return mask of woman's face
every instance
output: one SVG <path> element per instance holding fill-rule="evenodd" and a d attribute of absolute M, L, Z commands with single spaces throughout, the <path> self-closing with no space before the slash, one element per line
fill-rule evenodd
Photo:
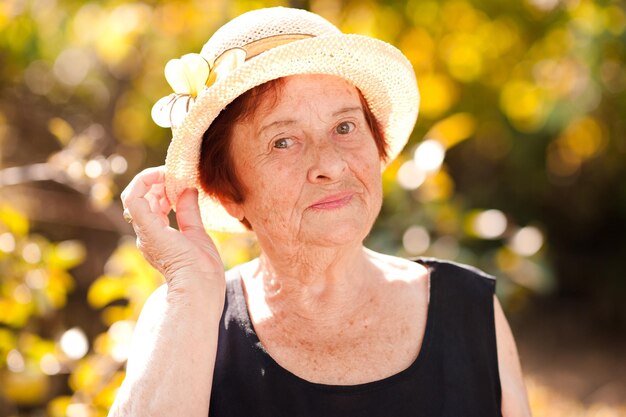
<path fill-rule="evenodd" d="M 261 243 L 300 244 L 312 244 L 326 246 L 361 243 L 368 233 L 379 212 L 382 200 L 381 161 L 373 136 L 368 127 L 356 88 L 341 78 L 325 75 L 299 75 L 286 78 L 275 104 L 271 99 L 260 106 L 252 117 L 235 125 L 230 150 L 238 177 L 244 186 L 244 203 L 227 203 L 228 210 L 238 218 L 245 217 L 251 224 Z"/>

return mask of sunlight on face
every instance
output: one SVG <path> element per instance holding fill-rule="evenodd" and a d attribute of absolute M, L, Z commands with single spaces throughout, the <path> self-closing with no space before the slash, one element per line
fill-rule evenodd
<path fill-rule="evenodd" d="M 231 150 L 238 176 L 247 190 L 245 200 L 242 204 L 231 203 L 228 208 L 239 218 L 244 217 L 249 220 L 262 245 L 305 245 L 309 244 L 325 246 L 361 243 L 369 231 L 380 209 L 382 199 L 380 159 L 374 139 L 366 121 L 357 89 L 341 78 L 325 75 L 300 75 L 287 77 L 274 106 L 261 105 L 253 117 L 236 125 L 231 144 Z"/>

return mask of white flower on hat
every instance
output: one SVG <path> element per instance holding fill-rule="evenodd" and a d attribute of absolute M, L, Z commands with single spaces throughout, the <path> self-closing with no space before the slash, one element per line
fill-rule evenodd
<path fill-rule="evenodd" d="M 162 98 L 156 102 L 152 109 L 151 115 L 156 124 L 161 127 L 176 127 L 180 125 L 201 91 L 215 83 L 243 63 L 246 57 L 246 53 L 243 49 L 233 48 L 223 53 L 211 64 L 199 54 L 193 53 L 187 54 L 178 59 L 172 59 L 166 64 L 164 72 L 167 81 L 175 92 Z"/>

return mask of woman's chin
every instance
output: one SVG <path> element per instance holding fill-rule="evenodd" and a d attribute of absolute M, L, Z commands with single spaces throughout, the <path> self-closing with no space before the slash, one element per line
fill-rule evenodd
<path fill-rule="evenodd" d="M 324 222 L 320 221 L 315 224 L 300 230 L 302 242 L 306 242 L 313 245 L 332 247 L 343 246 L 352 244 L 356 245 L 360 245 L 368 234 L 371 228 L 365 220 L 359 221 L 355 219 L 350 219 L 343 221 Z"/>

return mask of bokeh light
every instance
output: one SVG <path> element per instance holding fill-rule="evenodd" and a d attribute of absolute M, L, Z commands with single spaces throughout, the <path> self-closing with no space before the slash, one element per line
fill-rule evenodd
<path fill-rule="evenodd" d="M 9 351 L 6 358 L 7 366 L 10 371 L 17 373 L 25 371 L 25 362 L 23 356 L 18 350 L 14 349 Z"/>
<path fill-rule="evenodd" d="M 83 176 L 84 171 L 85 173 L 84 165 L 82 161 L 72 161 L 68 167 L 67 168 L 67 174 L 72 178 L 75 180 L 80 180 Z"/>
<path fill-rule="evenodd" d="M 108 159 L 109 165 L 112 172 L 119 175 L 124 174 L 127 170 L 128 164 L 127 160 L 123 156 L 116 154 L 112 154 Z"/>
<path fill-rule="evenodd" d="M 44 269 L 34 269 L 27 272 L 25 276 L 25 283 L 31 288 L 37 290 L 45 288 L 48 282 L 48 276 Z"/>
<path fill-rule="evenodd" d="M 435 118 L 440 116 L 450 109 L 454 105 L 458 99 L 458 89 L 452 80 L 447 76 L 443 74 L 428 74 L 420 77 L 419 82 L 420 93 L 422 97 L 420 104 L 420 112 L 423 117 Z"/>
<path fill-rule="evenodd" d="M 43 355 L 41 359 L 39 364 L 41 369 L 44 374 L 49 375 L 54 375 L 58 374 L 61 370 L 61 365 L 59 361 L 55 355 L 50 353 L 46 353 L 48 354 Z"/>
<path fill-rule="evenodd" d="M 401 187 L 407 190 L 414 190 L 418 188 L 423 184 L 426 179 L 427 173 L 423 170 L 417 167 L 413 160 L 408 160 L 403 163 L 398 170 L 397 175 L 397 181 Z"/>
<path fill-rule="evenodd" d="M 548 111 L 546 93 L 533 83 L 525 80 L 512 80 L 506 84 L 501 94 L 500 104 L 504 113 L 518 130 L 525 132 L 533 132 L 539 129 L 543 126 Z"/>
<path fill-rule="evenodd" d="M 414 158 L 415 166 L 419 169 L 428 172 L 434 172 L 439 170 L 443 162 L 445 155 L 445 148 L 439 141 L 431 139 L 426 139 L 418 145 L 414 153 Z"/>
<path fill-rule="evenodd" d="M 109 329 L 108 332 L 113 344 L 111 351 L 111 355 L 113 359 L 119 362 L 127 361 L 130 350 L 132 337 L 135 326 L 135 322 L 127 320 L 116 321 Z"/>
<path fill-rule="evenodd" d="M 11 253 L 15 250 L 16 244 L 14 236 L 9 232 L 5 232 L 5 233 L 0 234 L 0 251 L 7 253 Z"/>
<path fill-rule="evenodd" d="M 59 341 L 60 347 L 67 357 L 74 360 L 77 360 L 83 357 L 87 354 L 89 347 L 88 341 L 86 335 L 80 328 L 74 327 L 64 332 Z"/>
<path fill-rule="evenodd" d="M 526 0 L 529 4 L 543 11 L 548 11 L 553 9 L 558 5 L 560 0 Z"/>
<path fill-rule="evenodd" d="M 31 63 L 24 71 L 24 81 L 28 88 L 34 93 L 40 95 L 46 95 L 50 93 L 54 85 L 54 78 L 51 70 L 49 66 L 45 61 L 38 60 Z"/>
<path fill-rule="evenodd" d="M 420 226 L 410 226 L 405 232 L 402 239 L 403 246 L 406 251 L 410 254 L 414 255 L 418 255 L 423 253 L 427 251 L 430 245 L 430 236 L 428 232 L 424 227 Z"/>
<path fill-rule="evenodd" d="M 13 298 L 17 303 L 24 304 L 29 304 L 32 299 L 32 294 L 28 286 L 24 284 L 18 284 L 14 289 L 12 293 Z"/>
<path fill-rule="evenodd" d="M 106 166 L 101 159 L 93 159 L 88 161 L 84 168 L 86 176 L 93 179 L 98 178 L 103 175 L 108 167 L 108 163 Z"/>
<path fill-rule="evenodd" d="M 25 245 L 22 249 L 22 256 L 25 261 L 31 264 L 35 264 L 41 261 L 41 257 L 42 255 L 41 250 L 38 244 L 34 242 L 30 242 Z"/>
<path fill-rule="evenodd" d="M 90 405 L 82 403 L 73 403 L 68 405 L 66 409 L 67 417 L 90 417 L 94 415 L 92 407 Z"/>
<path fill-rule="evenodd" d="M 514 252 L 522 256 L 532 256 L 540 250 L 544 242 L 544 236 L 538 228 L 531 226 L 526 226 L 514 233 L 510 239 L 508 245 Z"/>
<path fill-rule="evenodd" d="M 452 260 L 457 259 L 460 253 L 460 247 L 459 243 L 457 239 L 451 236 L 441 236 L 434 241 L 431 246 L 430 250 L 434 256 L 444 259 L 450 259 Z"/>
<path fill-rule="evenodd" d="M 59 55 L 55 61 L 52 69 L 54 74 L 58 80 L 70 86 L 76 86 L 84 80 L 91 66 L 91 61 L 89 52 L 79 48 L 68 48 Z"/>
<path fill-rule="evenodd" d="M 508 222 L 506 217 L 502 211 L 494 209 L 490 209 L 481 212 L 475 215 L 472 222 L 473 230 L 479 237 L 486 239 L 495 239 L 501 237 L 506 230 Z"/>

